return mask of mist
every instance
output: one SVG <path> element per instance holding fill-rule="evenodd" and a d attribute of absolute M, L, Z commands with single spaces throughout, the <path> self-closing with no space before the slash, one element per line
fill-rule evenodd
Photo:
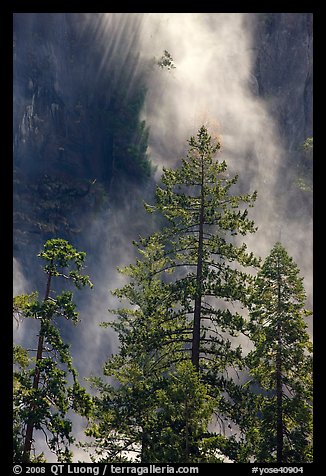
<path fill-rule="evenodd" d="M 289 186 L 292 177 L 285 167 L 288 153 L 270 110 L 270 104 L 258 96 L 258 84 L 253 72 L 258 48 L 254 43 L 256 15 L 248 13 L 154 13 L 145 15 L 145 26 L 142 31 L 142 53 L 158 58 L 164 48 L 172 55 L 176 68 L 169 71 L 153 70 L 149 82 L 149 90 L 144 111 L 144 117 L 150 126 L 150 148 L 151 158 L 158 167 L 158 179 L 163 166 L 176 166 L 185 154 L 187 147 L 186 139 L 195 134 L 201 125 L 205 125 L 213 137 L 217 136 L 221 142 L 222 148 L 218 158 L 227 162 L 231 174 L 239 174 L 239 186 L 245 194 L 258 190 L 258 197 L 254 208 L 250 213 L 259 229 L 256 234 L 245 238 L 249 248 L 264 259 L 277 241 L 281 241 L 301 269 L 310 307 L 312 303 L 312 217 L 305 215 L 295 218 L 288 210 L 287 204 L 291 197 Z"/>
<path fill-rule="evenodd" d="M 285 167 L 288 151 L 270 109 L 270 104 L 259 95 L 257 81 L 253 73 L 257 54 L 254 35 L 256 26 L 256 14 L 244 13 L 134 13 L 117 14 L 103 13 L 93 21 L 92 14 L 87 14 L 81 28 L 93 28 L 94 39 L 103 53 L 96 63 L 95 77 L 112 70 L 113 65 L 117 86 L 131 52 L 136 57 L 123 80 L 131 86 L 141 72 L 145 75 L 147 92 L 142 116 L 149 128 L 149 156 L 156 169 L 155 181 L 159 183 L 162 167 L 177 167 L 187 150 L 187 140 L 204 124 L 212 135 L 220 140 L 222 147 L 218 157 L 227 162 L 230 175 L 239 174 L 238 188 L 243 193 L 258 192 L 258 198 L 250 214 L 258 227 L 258 231 L 245 239 L 249 250 L 265 259 L 276 241 L 281 241 L 300 268 L 307 294 L 307 305 L 312 307 L 312 215 L 291 216 L 287 206 L 290 199 L 289 184 L 292 178 Z M 96 216 L 80 242 L 87 253 L 86 270 L 94 284 L 94 289 L 76 292 L 76 299 L 80 314 L 80 324 L 74 329 L 64 328 L 64 335 L 71 344 L 74 362 L 82 378 L 101 374 L 104 361 L 119 348 L 117 337 L 111 330 L 99 328 L 99 323 L 112 319 L 108 311 L 119 304 L 110 292 L 124 284 L 125 278 L 116 269 L 135 260 L 135 249 L 130 242 L 149 233 L 153 224 L 142 205 L 143 200 L 152 202 L 152 185 L 141 189 L 127 184 L 123 190 L 125 197 L 119 205 L 115 204 Z M 14 294 L 34 291 L 34 277 L 23 269 L 18 257 L 14 258 Z M 15 341 L 35 346 L 37 328 L 23 323 L 15 331 Z M 170 53 L 176 68 L 169 70 L 159 68 L 156 63 L 165 49 Z M 67 90 L 59 75 L 56 82 L 69 100 L 70 94 L 77 97 L 79 91 L 73 91 L 73 80 L 68 81 Z M 78 433 L 82 440 L 82 424 L 78 421 Z M 59 73 L 64 70 L 58 59 Z M 35 254 L 31 259 L 37 261 Z M 308 328 L 312 331 L 311 321 Z"/>

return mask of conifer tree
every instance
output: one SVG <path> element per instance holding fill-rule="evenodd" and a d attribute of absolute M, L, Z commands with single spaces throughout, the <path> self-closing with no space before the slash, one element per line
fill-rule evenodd
<path fill-rule="evenodd" d="M 161 410 L 156 398 L 149 397 L 157 394 L 156 382 L 160 383 L 163 377 L 174 373 L 177 365 L 184 360 L 190 362 L 209 395 L 214 399 L 215 411 L 222 424 L 224 416 L 219 415 L 219 406 L 222 407 L 228 371 L 231 367 L 242 368 L 241 346 L 234 346 L 229 337 L 235 336 L 245 328 L 245 321 L 241 309 L 246 306 L 251 292 L 252 276 L 244 269 L 257 266 L 259 262 L 247 249 L 245 244 L 236 244 L 235 236 L 255 232 L 254 222 L 249 219 L 247 206 L 252 207 L 257 193 L 241 195 L 230 192 L 239 177 L 228 177 L 226 162 L 216 160 L 215 156 L 220 148 L 220 142 L 214 143 L 204 126 L 199 129 L 196 137 L 190 137 L 188 155 L 177 169 L 163 169 L 162 186 L 157 186 L 155 206 L 145 205 L 147 211 L 158 215 L 163 223 L 160 230 L 134 244 L 140 256 L 134 263 L 121 271 L 130 278 L 129 283 L 114 293 L 128 305 L 115 311 L 119 318 L 111 325 L 118 331 L 121 343 L 120 354 L 110 359 L 105 372 L 107 376 L 112 376 L 121 384 L 120 391 L 132 391 L 133 384 L 126 382 L 123 376 L 127 365 L 137 365 L 147 385 L 147 393 L 138 392 L 138 398 L 153 403 L 152 415 Z M 196 444 L 192 443 L 191 461 L 205 461 L 201 443 L 207 435 L 207 426 L 200 436 L 195 428 L 190 429 L 190 434 L 196 434 Z M 162 429 L 152 427 L 142 433 L 144 439 L 153 439 L 153 435 Z M 97 440 L 103 442 L 102 449 L 108 442 L 104 430 L 97 427 Z M 102 384 L 102 396 L 97 402 L 110 401 L 110 385 L 104 389 Z M 143 428 L 141 421 L 142 416 L 138 411 L 136 428 Z M 112 424 L 111 436 L 119 431 Z M 155 456 L 152 451 L 145 461 Z M 138 434 L 138 445 L 143 441 Z M 97 413 L 95 420 L 101 417 Z"/>
<path fill-rule="evenodd" d="M 256 445 L 255 456 L 256 460 L 262 462 L 295 463 L 312 461 L 312 346 L 304 318 L 312 313 L 305 309 L 306 296 L 300 271 L 281 243 L 276 243 L 257 276 L 251 314 L 251 338 L 255 346 L 254 350 L 248 355 L 247 360 L 254 382 L 259 384 L 262 392 L 257 398 L 257 420 L 251 432 L 252 442 Z"/>
<path fill-rule="evenodd" d="M 242 305 L 246 305 L 251 276 L 238 268 L 257 266 L 258 261 L 252 254 L 247 252 L 245 243 L 237 246 L 233 237 L 239 234 L 244 235 L 255 232 L 254 222 L 248 219 L 248 210 L 244 205 L 253 206 L 257 193 L 243 195 L 231 194 L 231 187 L 237 183 L 238 176 L 228 178 L 226 161 L 219 162 L 214 157 L 220 148 L 220 142 L 214 143 L 206 128 L 202 126 L 195 137 L 189 139 L 189 152 L 178 169 L 163 169 L 162 186 L 156 187 L 156 205 L 146 207 L 149 212 L 159 213 L 169 223 L 161 231 L 147 239 L 141 240 L 139 248 L 155 245 L 161 249 L 161 267 L 157 272 L 163 280 L 165 272 L 176 273 L 171 290 L 179 304 L 182 315 L 186 316 L 191 328 L 191 359 L 195 369 L 199 371 L 201 356 L 204 360 L 210 354 L 219 368 L 223 367 L 221 356 L 225 355 L 228 363 L 239 359 L 239 352 L 231 349 L 229 340 L 221 335 L 221 331 L 233 334 L 241 330 L 244 322 L 241 315 L 227 307 L 226 302 L 238 302 Z M 218 363 L 213 357 L 219 353 Z"/>
<path fill-rule="evenodd" d="M 38 256 L 46 262 L 43 269 L 47 277 L 45 295 L 43 301 L 38 301 L 36 293 L 14 297 L 14 314 L 19 313 L 21 317 L 37 319 L 40 324 L 36 357 L 31 357 L 31 352 L 19 346 L 14 347 L 14 363 L 16 368 L 14 372 L 14 434 L 15 462 L 36 462 L 42 460 L 42 454 L 33 458 L 32 451 L 34 447 L 34 430 L 42 431 L 50 450 L 56 454 L 59 461 L 68 461 L 72 458 L 68 446 L 73 442 L 71 422 L 66 416 L 70 409 L 84 416 L 89 413 L 91 406 L 91 399 L 79 382 L 77 372 L 73 365 L 68 345 L 63 342 L 59 327 L 59 320 L 63 318 L 77 324 L 78 316 L 71 291 L 63 291 L 59 294 L 54 294 L 53 281 L 60 278 L 72 283 L 79 289 L 85 286 L 92 286 L 88 276 L 81 274 L 86 253 L 76 251 L 68 242 L 62 239 L 52 239 L 47 241 Z"/>

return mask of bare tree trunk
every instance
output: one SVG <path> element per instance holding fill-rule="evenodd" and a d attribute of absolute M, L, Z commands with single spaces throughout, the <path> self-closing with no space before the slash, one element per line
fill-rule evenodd
<path fill-rule="evenodd" d="M 30 454 L 33 440 L 34 422 L 32 416 L 27 422 L 26 432 L 25 437 L 24 444 L 24 448 L 22 460 L 25 464 L 26 463 L 30 462 Z M 33 389 L 37 391 L 39 387 L 40 373 L 37 366 L 38 362 L 42 360 L 44 343 L 43 328 L 43 321 L 41 321 L 40 332 L 38 342 L 38 346 L 37 351 L 35 372 L 33 382 Z M 51 273 L 48 276 L 46 291 L 44 301 L 48 299 L 50 293 L 51 279 Z M 33 413 L 35 409 L 35 406 L 32 406 L 31 411 Z"/>
<path fill-rule="evenodd" d="M 147 435 L 143 429 L 141 440 L 141 462 L 143 463 L 147 463 L 147 442 Z"/>
<path fill-rule="evenodd" d="M 202 157 L 202 162 L 201 166 L 202 170 L 201 185 L 201 200 L 200 209 L 199 226 L 198 249 L 197 267 L 196 278 L 196 291 L 194 313 L 193 329 L 192 348 L 192 362 L 198 372 L 199 368 L 200 340 L 201 314 L 202 286 L 202 276 L 203 254 L 203 243 L 204 221 L 204 162 Z"/>
<path fill-rule="evenodd" d="M 189 422 L 188 405 L 186 400 L 185 405 L 186 403 L 185 416 L 185 463 L 189 463 L 190 457 L 189 459 L 190 453 L 190 443 L 189 445 L 190 434 L 191 432 L 189 426 Z"/>
<path fill-rule="evenodd" d="M 276 384 L 277 406 L 277 460 L 278 464 L 283 462 L 283 402 L 282 379 L 282 366 L 281 345 L 281 341 L 280 337 L 281 333 L 280 324 L 278 327 L 278 349 L 276 359 Z"/>
<path fill-rule="evenodd" d="M 279 262 L 278 264 L 278 314 L 277 337 L 277 343 L 276 366 L 276 386 L 277 408 L 277 462 L 282 464 L 283 460 L 283 435 L 284 431 L 283 416 L 283 405 L 282 372 L 282 337 L 281 314 L 281 279 L 279 267 Z"/>

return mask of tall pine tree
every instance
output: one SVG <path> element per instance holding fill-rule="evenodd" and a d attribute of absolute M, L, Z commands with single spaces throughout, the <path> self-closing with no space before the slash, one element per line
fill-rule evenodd
<path fill-rule="evenodd" d="M 239 234 L 244 235 L 255 232 L 254 222 L 248 218 L 248 210 L 246 206 L 252 207 L 256 198 L 256 193 L 243 195 L 232 194 L 231 189 L 237 182 L 238 176 L 228 178 L 226 161 L 221 162 L 214 158 L 220 147 L 220 142 L 214 143 L 206 128 L 202 126 L 195 137 L 189 139 L 189 152 L 178 169 L 163 169 L 162 187 L 157 186 L 155 207 L 147 206 L 147 211 L 159 213 L 168 223 L 163 230 L 140 242 L 140 250 L 150 244 L 156 243 L 162 249 L 162 267 L 157 271 L 163 280 L 166 272 L 174 273 L 175 277 L 172 281 L 171 290 L 181 310 L 191 328 L 191 361 L 198 372 L 200 368 L 200 361 L 210 356 L 219 368 L 223 368 L 223 355 L 228 362 L 239 360 L 238 350 L 232 350 L 227 336 L 222 336 L 221 332 L 232 334 L 242 330 L 243 318 L 238 312 L 232 312 L 230 302 L 246 306 L 251 276 L 243 268 L 256 266 L 259 262 L 252 254 L 247 252 L 245 244 L 237 246 L 233 237 Z"/>
<path fill-rule="evenodd" d="M 254 381 L 258 383 L 263 392 L 258 399 L 256 428 L 252 435 L 256 446 L 255 455 L 256 460 L 262 462 L 295 463 L 312 461 L 312 344 L 308 335 L 305 317 L 312 314 L 305 309 L 306 295 L 298 267 L 281 244 L 276 243 L 257 276 L 251 314 L 251 338 L 256 348 L 249 354 L 247 359 Z"/>
<path fill-rule="evenodd" d="M 245 269 L 257 266 L 259 261 L 246 249 L 246 244 L 236 244 L 235 235 L 244 235 L 255 232 L 254 222 L 248 218 L 248 207 L 253 206 L 257 193 L 241 195 L 231 192 L 239 177 L 229 178 L 225 161 L 220 162 L 214 158 L 220 147 L 219 142 L 214 143 L 204 125 L 189 141 L 189 152 L 178 169 L 163 169 L 162 185 L 156 188 L 156 202 L 154 206 L 146 205 L 147 211 L 157 213 L 163 223 L 160 230 L 135 244 L 139 253 L 136 263 L 124 268 L 123 273 L 129 276 L 130 282 L 115 293 L 119 298 L 128 302 L 128 306 L 117 310 L 118 319 L 112 326 L 118 331 L 121 343 L 120 355 L 112 358 L 106 369 L 115 366 L 114 373 L 106 372 L 120 382 L 122 391 L 133 388 L 132 383 L 127 383 L 121 373 L 130 362 L 136 363 L 144 375 L 146 365 L 146 381 L 152 383 L 174 372 L 179 361 L 189 360 L 215 403 L 215 411 L 222 426 L 225 415 L 220 415 L 229 371 L 231 367 L 242 368 L 241 346 L 234 346 L 231 339 L 244 329 L 245 325 L 242 309 L 248 304 L 253 278 Z M 205 456 L 200 452 L 201 442 L 207 435 L 207 429 L 200 435 L 189 425 L 190 433 L 196 435 L 196 444 L 192 442 L 190 461 L 205 461 Z M 102 388 L 102 401 L 106 400 L 111 390 Z M 138 397 L 151 401 L 148 393 L 138 393 Z M 158 412 L 157 401 L 153 401 L 153 412 Z M 105 438 L 105 432 L 95 434 L 98 439 Z M 117 434 L 118 429 L 111 426 L 111 434 Z M 145 439 L 151 438 L 146 429 Z M 138 419 L 137 428 L 143 427 Z"/>

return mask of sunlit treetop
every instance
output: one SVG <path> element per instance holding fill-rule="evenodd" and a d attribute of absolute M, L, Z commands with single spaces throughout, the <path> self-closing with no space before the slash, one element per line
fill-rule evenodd
<path fill-rule="evenodd" d="M 45 243 L 42 251 L 37 255 L 46 262 L 43 269 L 48 274 L 52 276 L 61 276 L 72 280 L 78 289 L 87 285 L 93 288 L 93 285 L 90 280 L 89 276 L 80 274 L 80 272 L 84 267 L 84 261 L 86 256 L 86 252 L 79 252 L 70 244 L 64 239 L 57 238 L 49 240 Z M 75 265 L 75 269 L 71 269 L 67 275 L 63 272 L 65 268 L 71 268 Z"/>

